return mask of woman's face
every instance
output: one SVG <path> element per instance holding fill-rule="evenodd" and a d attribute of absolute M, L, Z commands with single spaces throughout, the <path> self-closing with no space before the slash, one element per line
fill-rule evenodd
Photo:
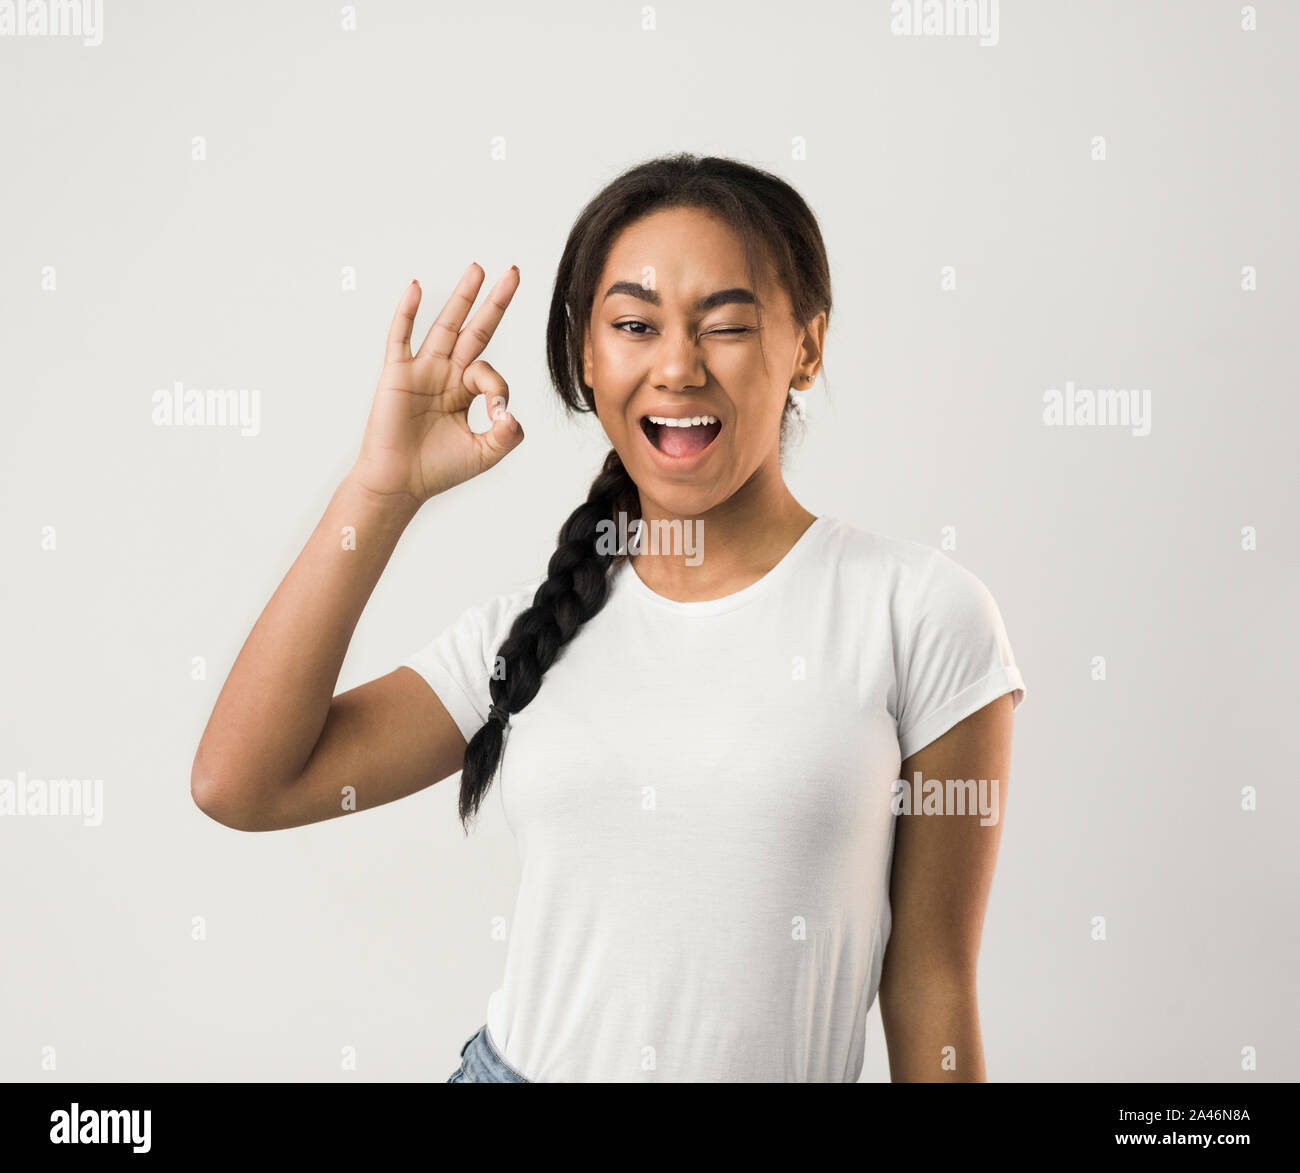
<path fill-rule="evenodd" d="M 821 315 L 807 332 L 793 323 L 788 295 L 767 273 L 759 289 L 750 289 L 740 240 L 725 223 L 695 208 L 657 211 L 625 229 L 615 241 L 598 286 L 585 345 L 584 378 L 594 391 L 597 415 L 641 495 L 643 512 L 688 517 L 703 515 L 747 486 L 758 490 L 780 476 L 779 430 L 789 388 L 807 386 L 795 377 L 816 372 L 826 320 Z M 674 424 L 700 417 L 707 421 L 687 428 Z M 761 335 L 754 300 L 763 307 Z"/>

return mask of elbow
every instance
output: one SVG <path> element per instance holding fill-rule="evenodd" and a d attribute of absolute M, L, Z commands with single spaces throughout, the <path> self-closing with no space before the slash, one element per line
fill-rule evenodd
<path fill-rule="evenodd" d="M 232 830 L 251 831 L 258 829 L 239 805 L 228 800 L 229 789 L 224 788 L 204 769 L 196 757 L 191 776 L 191 797 L 196 807 L 209 818 Z"/>

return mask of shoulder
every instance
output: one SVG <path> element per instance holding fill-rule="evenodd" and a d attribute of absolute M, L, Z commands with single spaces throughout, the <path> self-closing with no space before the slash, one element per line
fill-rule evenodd
<path fill-rule="evenodd" d="M 545 580 L 547 575 L 542 573 L 506 586 L 504 590 L 482 602 L 467 609 L 464 616 L 494 636 L 499 633 L 502 638 L 516 617 L 531 605 L 538 589 Z"/>
<path fill-rule="evenodd" d="M 507 635 L 517 616 L 530 606 L 537 589 L 546 578 L 543 574 L 507 585 L 504 590 L 466 606 L 449 621 L 413 659 L 456 658 L 475 664 L 490 659 Z"/>
<path fill-rule="evenodd" d="M 997 602 L 982 579 L 940 548 L 835 522 L 825 533 L 830 548 L 851 572 L 838 572 L 863 599 L 869 615 L 891 630 L 896 688 L 892 711 L 898 724 L 900 752 L 905 760 L 957 723 L 1004 693 L 1013 693 L 1013 709 L 1023 701 L 1026 691 Z"/>
<path fill-rule="evenodd" d="M 860 527 L 836 518 L 827 517 L 823 538 L 829 558 L 837 565 L 852 573 L 886 583 L 897 600 L 905 604 L 918 597 L 936 574 L 941 578 L 968 573 L 939 549 L 914 540 L 901 538 Z"/>
<path fill-rule="evenodd" d="M 973 623 L 987 622 L 998 608 L 985 582 L 939 547 L 859 527 L 838 519 L 828 518 L 824 538 L 831 558 L 842 572 L 880 596 L 888 599 L 890 616 L 904 646 L 918 627 L 967 628 Z"/>

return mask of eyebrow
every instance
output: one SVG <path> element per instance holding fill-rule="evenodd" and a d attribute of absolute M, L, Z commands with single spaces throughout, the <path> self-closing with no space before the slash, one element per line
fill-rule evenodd
<path fill-rule="evenodd" d="M 758 306 L 758 301 L 754 294 L 747 288 L 736 287 L 722 290 L 709 294 L 697 300 L 694 306 L 696 312 L 703 313 L 720 305 L 729 304 L 748 304 Z M 617 294 L 623 294 L 638 298 L 657 306 L 661 304 L 661 298 L 656 290 L 645 288 L 641 283 L 621 281 L 613 284 L 606 292 L 605 299 Z"/>

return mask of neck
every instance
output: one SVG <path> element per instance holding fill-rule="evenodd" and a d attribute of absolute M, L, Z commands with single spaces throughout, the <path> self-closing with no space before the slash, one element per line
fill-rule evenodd
<path fill-rule="evenodd" d="M 643 537 L 631 568 L 649 588 L 668 599 L 681 602 L 702 601 L 724 597 L 757 582 L 781 560 L 817 517 L 798 502 L 780 477 L 766 490 L 752 481 L 721 504 L 701 515 L 676 514 L 642 495 Z"/>

